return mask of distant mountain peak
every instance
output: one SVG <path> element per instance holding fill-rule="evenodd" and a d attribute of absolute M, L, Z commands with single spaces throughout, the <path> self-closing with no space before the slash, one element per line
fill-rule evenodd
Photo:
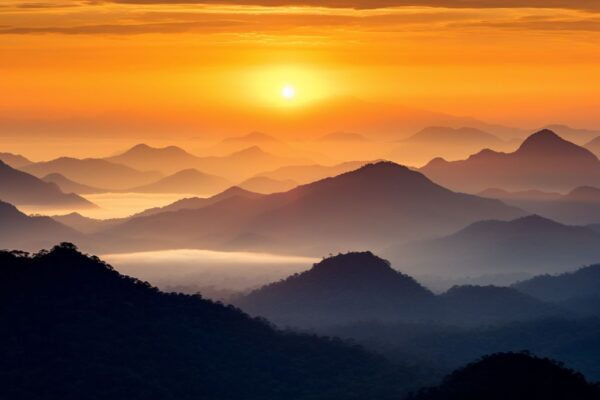
<path fill-rule="evenodd" d="M 256 145 L 254 145 L 233 153 L 229 156 L 234 156 L 232 157 L 239 156 L 260 156 L 269 155 L 269 153 L 265 152 L 263 149 Z"/>
<path fill-rule="evenodd" d="M 370 251 L 362 252 L 350 252 L 329 257 L 314 265 L 312 271 L 320 273 L 333 274 L 363 273 L 367 275 L 374 273 L 387 273 L 391 272 L 396 273 L 391 267 L 389 262 L 375 255 Z"/>
<path fill-rule="evenodd" d="M 580 186 L 575 188 L 564 197 L 568 200 L 581 201 L 587 201 L 600 202 L 600 188 L 595 187 L 591 186 Z"/>
<path fill-rule="evenodd" d="M 578 157 L 582 159 L 593 160 L 597 160 L 593 153 L 582 147 L 563 139 L 553 131 L 548 129 L 544 129 L 529 136 L 521 145 L 516 152 L 516 154 L 530 156 L 543 156 L 547 157 L 562 156 L 571 156 Z"/>

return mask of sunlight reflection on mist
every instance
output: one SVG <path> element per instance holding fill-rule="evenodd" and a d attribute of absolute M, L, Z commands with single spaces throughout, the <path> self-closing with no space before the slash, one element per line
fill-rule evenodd
<path fill-rule="evenodd" d="M 263 253 L 239 252 L 225 252 L 206 250 L 184 249 L 157 251 L 102 255 L 102 259 L 106 260 L 120 272 L 147 281 L 163 289 L 191 292 L 200 292 L 211 297 L 209 292 L 214 290 L 245 291 L 308 269 L 319 260 L 314 258 Z"/>

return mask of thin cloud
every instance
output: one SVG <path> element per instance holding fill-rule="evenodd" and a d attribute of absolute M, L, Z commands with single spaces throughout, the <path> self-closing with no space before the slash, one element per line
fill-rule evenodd
<path fill-rule="evenodd" d="M 308 6 L 338 8 L 370 9 L 411 6 L 454 8 L 559 8 L 595 11 L 600 10 L 600 0 L 594 0 L 468 0 L 104 0 L 108 2 L 130 4 L 208 4 L 266 6 L 274 7 L 283 6 Z"/>

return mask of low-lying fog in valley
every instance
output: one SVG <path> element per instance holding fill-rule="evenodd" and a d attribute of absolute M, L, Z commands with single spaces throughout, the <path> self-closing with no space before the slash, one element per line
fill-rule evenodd
<path fill-rule="evenodd" d="M 227 252 L 191 249 L 171 250 L 102 255 L 101 258 L 107 261 L 121 273 L 147 281 L 166 291 L 176 291 L 188 293 L 201 293 L 204 297 L 227 301 L 231 295 L 243 293 L 310 268 L 318 259 L 306 257 L 277 255 L 264 253 L 236 252 Z"/>

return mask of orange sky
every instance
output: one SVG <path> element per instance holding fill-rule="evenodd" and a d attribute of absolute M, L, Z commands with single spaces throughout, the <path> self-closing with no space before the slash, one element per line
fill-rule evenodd
<path fill-rule="evenodd" d="M 27 134 L 40 138 L 69 135 L 104 137 L 126 134 L 132 137 L 157 137 L 169 140 L 181 137 L 220 136 L 260 129 L 283 135 L 311 135 L 350 126 L 335 124 L 348 116 L 348 101 L 388 104 L 479 118 L 485 121 L 529 128 L 551 123 L 567 123 L 577 127 L 600 128 L 600 14 L 583 1 L 542 0 L 538 1 L 435 0 L 395 1 L 390 0 L 304 1 L 308 6 L 288 6 L 286 0 L 261 0 L 247 1 L 207 1 L 203 4 L 180 4 L 167 0 L 35 0 L 25 1 L 3 0 L 0 6 L 0 133 L 4 137 Z M 286 84 L 297 89 L 294 100 L 283 99 L 279 93 Z M 499 3 L 514 5 L 510 8 L 492 8 Z M 466 4 L 471 8 L 456 8 L 456 3 Z M 525 8 L 533 4 L 552 8 Z M 330 113 L 326 118 L 322 115 L 324 107 Z M 314 7 L 309 4 L 322 4 L 330 7 Z"/>

